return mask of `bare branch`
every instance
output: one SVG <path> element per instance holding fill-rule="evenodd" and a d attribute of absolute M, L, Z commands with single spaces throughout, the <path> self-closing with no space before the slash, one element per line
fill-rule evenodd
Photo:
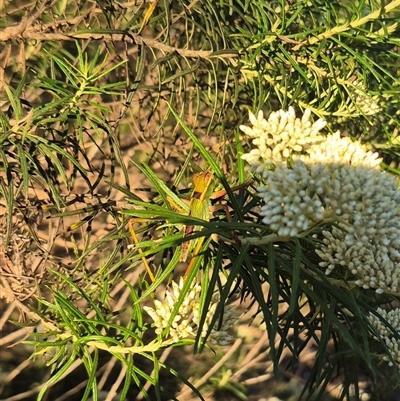
<path fill-rule="evenodd" d="M 26 20 L 17 26 L 9 27 L 0 32 L 0 42 L 8 41 L 12 39 L 44 41 L 73 41 L 79 39 L 84 39 L 99 40 L 105 42 L 118 42 L 133 43 L 138 45 L 143 44 L 148 46 L 168 53 L 175 52 L 182 56 L 190 58 L 200 58 L 207 59 L 220 58 L 225 59 L 234 58 L 238 56 L 237 50 L 229 49 L 215 52 L 211 51 L 182 49 L 171 46 L 165 44 L 150 38 L 146 38 L 134 33 L 128 31 L 118 30 L 104 30 L 104 32 L 94 31 L 80 31 L 75 33 L 55 32 L 44 32 L 35 27 L 35 28 L 27 26 Z"/>

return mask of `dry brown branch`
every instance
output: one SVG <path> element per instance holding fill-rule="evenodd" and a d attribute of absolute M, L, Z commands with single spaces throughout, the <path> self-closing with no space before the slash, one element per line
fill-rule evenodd
<path fill-rule="evenodd" d="M 146 38 L 134 33 L 127 31 L 123 31 L 113 30 L 112 32 L 108 31 L 101 32 L 93 30 L 83 31 L 73 33 L 55 32 L 44 32 L 35 27 L 26 27 L 26 20 L 17 26 L 13 27 L 8 27 L 0 33 L 0 42 L 5 42 L 14 39 L 44 41 L 73 41 L 78 39 L 91 40 L 97 40 L 105 42 L 121 42 L 140 45 L 144 44 L 149 47 L 169 53 L 175 52 L 183 57 L 194 58 L 213 59 L 217 58 L 226 59 L 234 58 L 238 56 L 238 52 L 234 50 L 215 51 L 193 50 L 183 49 L 167 45 L 150 38 Z"/>

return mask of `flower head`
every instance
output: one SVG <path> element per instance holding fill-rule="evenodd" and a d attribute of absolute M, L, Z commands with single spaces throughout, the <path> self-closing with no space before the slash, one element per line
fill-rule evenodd
<path fill-rule="evenodd" d="M 400 341 L 394 337 L 394 333 L 390 330 L 387 325 L 383 323 L 381 318 L 378 317 L 374 314 L 370 313 L 368 318 L 385 343 L 392 357 L 396 363 L 400 366 Z M 400 309 L 398 308 L 388 311 L 384 310 L 380 308 L 377 308 L 377 313 L 392 326 L 399 336 L 400 334 Z M 383 360 L 388 361 L 390 366 L 394 365 L 388 356 L 383 356 Z M 375 336 L 373 337 L 377 340 L 379 339 Z"/>
<path fill-rule="evenodd" d="M 172 281 L 171 288 L 166 291 L 164 302 L 158 300 L 154 300 L 154 308 L 144 306 L 144 310 L 148 313 L 153 320 L 156 327 L 155 334 L 161 334 L 164 329 L 168 327 L 171 315 L 178 300 L 184 283 L 182 277 L 178 283 Z M 198 296 L 201 290 L 201 286 L 198 284 L 194 284 L 190 292 L 189 292 L 180 306 L 178 312 L 173 321 L 169 332 L 171 337 L 177 342 L 181 339 L 188 337 L 194 333 L 193 328 L 190 324 L 188 318 L 192 310 L 198 301 Z"/>
<path fill-rule="evenodd" d="M 400 208 L 400 193 L 396 180 L 390 175 L 379 170 L 381 159 L 364 145 L 347 137 L 341 137 L 339 132 L 329 135 L 319 133 L 326 123 L 320 119 L 313 125 L 310 121 L 310 111 L 306 110 L 302 119 L 295 118 L 294 110 L 290 108 L 288 113 L 281 111 L 272 114 L 266 121 L 260 112 L 257 119 L 250 113 L 252 128 L 241 126 L 241 130 L 252 139 L 257 148 L 242 156 L 251 164 L 250 170 L 261 176 L 263 185 L 256 189 L 263 202 L 260 211 L 263 223 L 280 236 L 294 237 L 303 233 L 318 224 L 337 224 L 323 232 L 323 244 L 317 252 L 321 259 L 320 265 L 329 274 L 336 268 L 346 268 L 354 275 L 356 285 L 365 288 L 373 288 L 378 292 L 389 291 L 400 292 Z"/>
<path fill-rule="evenodd" d="M 301 232 L 305 231 L 312 225 L 322 220 L 324 216 L 325 210 L 321 201 L 318 196 L 317 190 L 324 187 L 324 175 L 321 179 L 315 175 L 313 176 L 305 164 L 300 160 L 293 163 L 291 168 L 284 164 L 280 164 L 273 170 L 265 170 L 263 174 L 265 181 L 265 185 L 261 186 L 257 189 L 260 196 L 263 200 L 264 205 L 261 207 L 260 214 L 263 218 L 263 223 L 269 225 L 272 231 L 277 233 L 281 236 L 295 236 Z"/>
<path fill-rule="evenodd" d="M 400 200 L 400 193 L 395 179 L 388 174 L 382 173 L 377 170 L 360 167 L 343 166 L 335 178 L 341 184 L 336 194 L 332 194 L 329 198 L 329 205 L 335 213 L 339 222 L 337 226 L 323 232 L 323 244 L 317 252 L 321 259 L 320 266 L 326 269 L 326 275 L 330 273 L 339 266 L 345 266 L 356 278 L 355 284 L 363 288 L 374 288 L 379 294 L 385 290 L 396 292 L 400 292 L 400 241 L 398 233 L 400 232 L 400 211 L 398 207 Z"/>
<path fill-rule="evenodd" d="M 306 151 L 315 143 L 319 143 L 325 139 L 319 132 L 327 123 L 321 119 L 313 123 L 310 121 L 311 111 L 307 109 L 302 118 L 303 119 L 296 118 L 294 109 L 290 107 L 288 112 L 281 110 L 271 113 L 267 121 L 265 118 L 262 111 L 259 111 L 257 117 L 250 112 L 249 117 L 252 128 L 241 124 L 240 128 L 246 135 L 252 138 L 252 143 L 257 147 L 241 157 L 252 165 L 252 171 L 256 171 L 260 167 L 262 170 L 264 165 L 274 164 L 283 160 L 288 160 L 292 154 Z"/>
<path fill-rule="evenodd" d="M 199 326 L 201 315 L 200 305 L 201 285 L 195 282 L 191 289 L 186 295 L 170 327 L 169 334 L 176 343 L 185 338 L 196 336 Z M 184 284 L 183 278 L 181 276 L 179 283 L 172 281 L 171 288 L 167 289 L 164 302 L 154 300 L 154 308 L 144 306 L 144 309 L 153 320 L 156 328 L 156 334 L 161 334 L 169 325 L 172 313 L 180 297 L 180 294 Z M 225 306 L 221 327 L 218 328 L 218 322 L 213 328 L 208 339 L 213 344 L 225 345 L 231 342 L 232 337 L 228 332 L 229 327 L 233 325 L 237 319 L 233 306 Z M 205 337 L 219 301 L 219 297 L 214 297 L 211 303 L 204 322 L 202 329 L 201 337 Z"/>
<path fill-rule="evenodd" d="M 349 91 L 353 93 L 353 97 L 352 102 L 362 114 L 367 115 L 372 115 L 376 114 L 381 110 L 381 106 L 379 104 L 379 96 L 372 96 L 367 93 L 365 88 L 362 82 L 358 81 L 354 81 L 352 86 Z"/>

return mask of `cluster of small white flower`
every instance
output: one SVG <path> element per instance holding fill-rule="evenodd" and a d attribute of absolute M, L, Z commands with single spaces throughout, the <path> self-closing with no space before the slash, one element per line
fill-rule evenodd
<path fill-rule="evenodd" d="M 337 266 L 346 266 L 356 278 L 355 284 L 366 289 L 371 288 L 375 289 L 377 293 L 381 293 L 385 290 L 395 292 L 400 292 L 400 240 L 399 236 L 400 228 L 400 212 L 398 206 L 400 202 L 400 192 L 394 178 L 378 171 L 357 166 L 342 166 L 340 180 L 343 184 L 336 196 L 329 197 L 329 201 L 340 221 L 337 226 L 328 231 L 323 231 L 323 245 L 320 250 L 315 250 L 322 260 L 320 266 L 326 268 L 326 274 L 330 274 Z M 336 204 L 331 204 L 333 199 Z"/>
<path fill-rule="evenodd" d="M 381 319 L 374 314 L 370 313 L 369 315 L 369 319 L 373 326 L 379 334 L 380 337 L 384 340 L 387 347 L 392 357 L 396 363 L 400 366 L 400 340 L 394 338 L 394 333 L 388 329 L 387 325 L 383 323 Z M 398 308 L 388 311 L 377 307 L 377 313 L 390 324 L 395 331 L 400 335 L 400 309 Z M 388 362 L 391 367 L 393 364 L 389 357 L 385 355 L 382 359 Z M 377 336 L 373 337 L 378 340 Z"/>
<path fill-rule="evenodd" d="M 171 314 L 179 298 L 180 293 L 184 283 L 183 279 L 181 277 L 179 284 L 173 281 L 172 281 L 170 289 L 166 290 L 164 303 L 154 298 L 154 309 L 145 305 L 143 308 L 150 316 L 153 320 L 156 328 L 156 334 L 161 334 L 164 329 L 168 326 Z M 193 287 L 181 304 L 177 315 L 172 323 L 169 334 L 177 343 L 179 339 L 186 338 L 194 334 L 194 330 L 190 323 L 188 317 L 197 303 L 201 288 L 199 284 L 194 283 Z"/>
<path fill-rule="evenodd" d="M 308 148 L 306 153 L 302 155 L 295 155 L 294 158 L 303 160 L 306 163 L 311 166 L 318 163 L 329 164 L 335 164 L 331 169 L 335 171 L 337 167 L 344 165 L 361 166 L 373 168 L 377 168 L 380 164 L 381 160 L 378 153 L 369 151 L 367 147 L 359 142 L 354 142 L 348 137 L 341 137 L 340 131 L 329 135 L 320 135 L 320 142 L 315 141 L 315 145 Z"/>
<path fill-rule="evenodd" d="M 276 232 L 279 236 L 295 236 L 299 233 L 308 229 L 310 225 L 314 224 L 322 220 L 324 216 L 324 209 L 320 200 L 316 195 L 316 191 L 323 187 L 317 176 L 312 176 L 306 165 L 301 161 L 295 161 L 291 167 L 281 164 L 273 170 L 265 170 L 263 176 L 265 179 L 265 186 L 258 187 L 258 192 L 260 196 L 264 200 L 264 204 L 261 208 L 260 215 L 263 216 L 263 223 L 269 225 L 272 231 Z"/>
<path fill-rule="evenodd" d="M 352 100 L 353 103 L 362 114 L 367 115 L 373 115 L 378 113 L 381 109 L 379 102 L 379 96 L 371 96 L 367 93 L 365 88 L 362 82 L 355 81 L 350 91 L 354 93 L 354 97 Z"/>
<path fill-rule="evenodd" d="M 260 111 L 257 117 L 250 113 L 250 121 L 254 127 L 240 126 L 241 130 L 252 139 L 257 147 L 241 157 L 251 164 L 250 170 L 261 175 L 265 180 L 265 185 L 257 189 L 264 200 L 264 205 L 261 211 L 265 224 L 271 225 L 271 229 L 281 236 L 294 236 L 318 222 L 332 218 L 332 213 L 337 211 L 337 205 L 346 203 L 341 200 L 348 175 L 355 175 L 353 169 L 342 171 L 342 167 L 352 166 L 377 167 L 381 161 L 376 153 L 369 152 L 366 147 L 357 142 L 352 142 L 350 138 L 341 138 L 339 132 L 326 136 L 319 132 L 327 123 L 321 119 L 312 124 L 310 120 L 311 110 L 306 110 L 302 119 L 296 118 L 294 109 L 290 107 L 288 112 L 280 111 L 271 113 L 267 121 Z"/>
<path fill-rule="evenodd" d="M 378 292 L 389 291 L 400 292 L 400 211 L 398 207 L 400 200 L 400 192 L 394 177 L 379 170 L 381 160 L 376 153 L 370 152 L 365 146 L 346 137 L 342 138 L 339 132 L 331 135 L 322 135 L 319 131 L 327 124 L 320 118 L 314 125 L 310 121 L 311 112 L 307 109 L 302 119 L 296 119 L 294 109 L 290 108 L 288 112 L 281 111 L 273 113 L 266 121 L 260 111 L 257 117 L 250 113 L 250 121 L 254 127 L 240 126 L 241 130 L 250 137 L 258 148 L 242 157 L 251 164 L 251 170 L 263 177 L 263 185 L 258 188 L 258 192 L 263 201 L 260 214 L 271 230 L 280 236 L 293 237 L 303 233 L 315 225 L 336 222 L 337 226 L 323 232 L 323 245 L 317 251 L 322 260 L 320 266 L 326 269 L 326 275 L 338 266 L 347 267 L 356 277 L 356 285 L 365 288 L 373 288 Z"/>
<path fill-rule="evenodd" d="M 182 339 L 195 336 L 199 326 L 201 315 L 200 305 L 201 285 L 198 283 L 193 283 L 191 289 L 187 294 L 179 308 L 179 310 L 172 323 L 169 332 L 174 342 L 178 342 Z M 171 315 L 177 303 L 182 289 L 184 285 L 184 281 L 181 277 L 179 283 L 172 281 L 170 289 L 166 290 L 164 303 L 158 300 L 154 300 L 154 308 L 144 306 L 143 308 L 153 320 L 156 328 L 156 334 L 160 334 L 167 328 L 170 321 Z M 226 345 L 231 342 L 232 337 L 227 331 L 237 320 L 234 307 L 226 305 L 224 309 L 222 325 L 218 328 L 218 321 L 211 331 L 208 340 L 211 344 Z M 214 297 L 206 316 L 202 329 L 201 337 L 205 337 L 207 333 L 210 323 L 215 313 L 218 302 L 218 298 Z"/>
<path fill-rule="evenodd" d="M 319 143 L 323 140 L 323 136 L 319 132 L 326 124 L 325 120 L 320 119 L 314 123 L 310 122 L 311 110 L 306 110 L 301 120 L 296 117 L 294 109 L 290 107 L 288 113 L 281 110 L 271 113 L 267 121 L 265 118 L 262 111 L 259 111 L 257 117 L 250 112 L 249 118 L 252 128 L 241 124 L 240 128 L 244 133 L 253 139 L 252 143 L 257 147 L 241 157 L 251 164 L 251 171 L 262 174 L 270 165 L 283 160 L 288 160 L 293 153 L 300 153 L 307 150 L 315 143 Z"/>
<path fill-rule="evenodd" d="M 219 322 L 216 323 L 214 327 L 211 331 L 208 339 L 212 345 L 226 345 L 232 342 L 232 336 L 228 333 L 228 329 L 238 320 L 235 307 L 231 305 L 227 305 L 224 307 L 223 320 L 221 326 L 217 329 Z M 209 328 L 209 325 L 215 313 L 218 303 L 219 297 L 215 297 L 209 309 L 204 323 L 202 329 L 201 337 L 205 337 Z M 200 323 L 201 316 L 200 305 L 201 304 L 197 303 L 193 311 L 193 322 L 198 326 Z"/>

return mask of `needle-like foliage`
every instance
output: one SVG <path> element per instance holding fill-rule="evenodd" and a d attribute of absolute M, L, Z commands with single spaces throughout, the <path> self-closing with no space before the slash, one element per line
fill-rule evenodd
<path fill-rule="evenodd" d="M 0 328 L 10 319 L 29 333 L 32 358 L 51 367 L 50 376 L 35 377 L 37 399 L 57 398 L 61 387 L 80 368 L 86 378 L 65 396 L 97 400 L 104 390 L 110 399 L 179 399 L 171 381 L 186 385 L 199 400 L 209 397 L 188 378 L 187 371 L 164 359 L 162 351 L 189 346 L 192 351 L 227 350 L 238 335 L 243 312 L 252 311 L 244 324 L 256 324 L 266 332 L 268 372 L 278 380 L 301 363 L 305 351 L 315 347 L 314 362 L 303 377 L 298 399 L 358 399 L 386 400 L 400 378 L 400 351 L 399 302 L 400 255 L 398 234 L 399 78 L 399 0 L 297 1 L 228 0 L 76 1 L 41 0 L 16 2 L 6 1 L 0 7 L 0 295 L 7 306 Z M 208 384 L 245 400 L 244 387 L 229 381 L 226 370 L 220 382 L 213 376 Z M 193 176 L 209 173 L 218 196 L 212 196 L 209 185 L 199 194 L 193 191 Z M 15 369 L 10 371 L 0 389 L 12 398 Z M 182 248 L 188 248 L 187 262 L 182 263 Z M 194 203 L 203 213 L 193 213 Z"/>

